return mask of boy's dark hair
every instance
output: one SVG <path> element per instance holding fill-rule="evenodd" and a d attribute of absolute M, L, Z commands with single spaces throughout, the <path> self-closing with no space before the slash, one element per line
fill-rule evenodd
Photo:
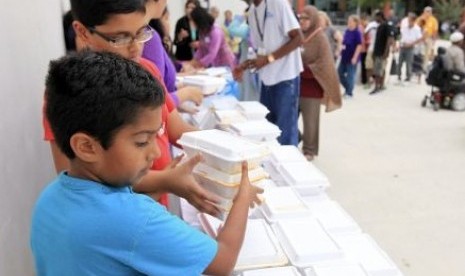
<path fill-rule="evenodd" d="M 187 0 L 185 4 L 185 7 L 186 9 L 189 4 L 193 4 L 197 7 L 200 7 L 201 5 L 200 6 L 200 1 L 198 0 Z"/>
<path fill-rule="evenodd" d="M 112 53 L 83 51 L 66 56 L 58 60 L 50 62 L 48 75 L 46 81 L 46 116 L 51 126 L 57 145 L 69 159 L 75 158 L 75 154 L 70 145 L 70 139 L 75 133 L 80 132 L 88 134 L 98 140 L 104 149 L 108 149 L 112 145 L 114 135 L 124 126 L 132 123 L 136 120 L 139 113 L 143 108 L 156 108 L 164 104 L 164 92 L 162 86 L 149 73 L 136 63 Z"/>
<path fill-rule="evenodd" d="M 84 25 L 88 27 L 93 27 L 104 24 L 108 19 L 111 15 L 120 14 L 127 14 L 135 12 L 141 12 L 145 13 L 146 10 L 145 7 L 147 0 L 71 0 L 71 8 L 74 18 L 79 21 Z"/>
<path fill-rule="evenodd" d="M 207 10 L 201 7 L 196 7 L 196 8 L 192 10 L 191 15 L 192 20 L 193 20 L 197 27 L 200 33 L 208 33 L 211 29 L 214 24 L 215 20 L 212 15 L 209 14 Z"/>

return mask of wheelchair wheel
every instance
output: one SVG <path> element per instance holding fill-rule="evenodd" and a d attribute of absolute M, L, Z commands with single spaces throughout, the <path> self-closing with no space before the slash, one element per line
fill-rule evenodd
<path fill-rule="evenodd" d="M 425 96 L 421 102 L 421 106 L 424 107 L 426 106 L 428 98 L 428 96 Z"/>
<path fill-rule="evenodd" d="M 451 106 L 452 110 L 457 111 L 465 111 L 465 93 L 463 92 L 459 93 L 457 93 L 457 94 L 453 96 L 450 106 Z"/>

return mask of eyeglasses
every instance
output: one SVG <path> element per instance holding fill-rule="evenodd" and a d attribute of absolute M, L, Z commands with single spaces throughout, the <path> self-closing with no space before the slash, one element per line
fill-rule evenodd
<path fill-rule="evenodd" d="M 299 17 L 298 15 L 298 19 L 301 20 L 310 20 L 310 17 L 300 15 Z"/>
<path fill-rule="evenodd" d="M 111 36 L 98 31 L 93 27 L 88 27 L 88 30 L 93 34 L 97 35 L 106 41 L 112 46 L 117 48 L 122 47 L 128 46 L 135 42 L 138 43 L 144 43 L 148 41 L 153 37 L 154 31 L 148 24 L 140 31 L 134 36 L 129 34 L 125 35 Z"/>

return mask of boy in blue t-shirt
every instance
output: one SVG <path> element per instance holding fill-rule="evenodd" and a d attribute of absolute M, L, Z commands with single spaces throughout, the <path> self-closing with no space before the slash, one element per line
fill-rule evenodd
<path fill-rule="evenodd" d="M 111 53 L 83 51 L 51 62 L 46 84 L 46 115 L 51 125 L 58 147 L 70 160 L 70 167 L 47 186 L 38 199 L 33 214 L 31 234 L 31 246 L 35 261 L 37 275 L 197 275 L 204 273 L 212 275 L 229 274 L 233 270 L 244 236 L 249 205 L 258 202 L 257 195 L 258 189 L 250 185 L 247 175 L 247 166 L 243 163 L 243 175 L 240 188 L 229 216 L 216 241 L 188 225 L 176 217 L 168 213 L 166 209 L 148 196 L 134 193 L 131 187 L 139 182 L 150 169 L 154 160 L 160 156 L 160 150 L 155 139 L 162 129 L 161 107 L 164 102 L 163 88 L 152 76 L 135 62 Z"/>

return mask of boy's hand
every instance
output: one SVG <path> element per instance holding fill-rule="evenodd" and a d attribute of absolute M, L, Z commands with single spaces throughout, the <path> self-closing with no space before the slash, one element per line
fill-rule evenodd
<path fill-rule="evenodd" d="M 262 202 L 258 195 L 264 192 L 264 190 L 260 188 L 250 184 L 249 178 L 248 175 L 248 166 L 246 161 L 245 160 L 242 164 L 242 172 L 241 181 L 240 185 L 239 190 L 234 201 L 245 199 L 248 205 L 249 204 L 251 209 L 252 208 L 256 205 L 254 204 L 260 205 Z"/>
<path fill-rule="evenodd" d="M 192 205 L 201 212 L 209 214 L 213 216 L 219 216 L 220 210 L 214 205 L 219 203 L 219 198 L 206 190 L 197 183 L 192 173 L 193 169 L 202 159 L 201 155 L 199 153 L 182 164 L 178 164 L 182 158 L 182 156 L 175 158 L 169 167 L 171 180 L 170 183 L 175 183 L 172 192 L 178 196 L 184 198 Z"/>

